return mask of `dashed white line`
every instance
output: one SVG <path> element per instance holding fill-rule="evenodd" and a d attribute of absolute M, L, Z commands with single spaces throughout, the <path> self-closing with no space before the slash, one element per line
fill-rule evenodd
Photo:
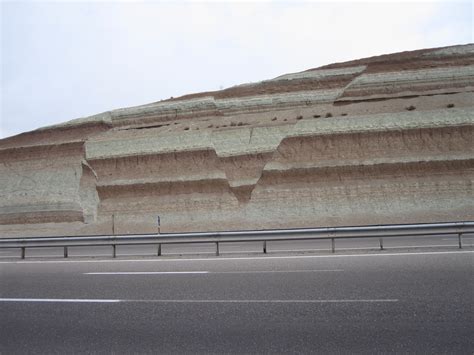
<path fill-rule="evenodd" d="M 85 275 L 177 275 L 198 274 L 209 274 L 209 271 L 178 271 L 174 272 L 94 272 L 82 273 Z"/>
<path fill-rule="evenodd" d="M 273 270 L 251 271 L 176 271 L 170 272 L 146 271 L 132 272 L 134 271 L 112 272 L 90 272 L 82 273 L 85 275 L 172 275 L 179 274 L 177 275 L 196 274 L 250 274 L 273 273 L 306 273 L 329 272 L 342 272 L 345 270 L 339 269 L 325 270 Z"/>

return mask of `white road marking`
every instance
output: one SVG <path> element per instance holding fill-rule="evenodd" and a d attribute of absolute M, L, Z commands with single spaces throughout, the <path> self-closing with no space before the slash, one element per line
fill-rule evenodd
<path fill-rule="evenodd" d="M 179 252 L 163 253 L 163 256 L 170 255 L 168 256 L 177 255 L 184 256 L 189 255 L 194 256 L 198 254 L 201 255 L 209 254 L 211 255 L 215 255 L 215 251 L 211 251 L 207 252 L 193 252 L 185 253 Z M 156 252 L 151 252 L 146 253 L 134 253 L 130 254 L 126 253 L 117 253 L 117 257 L 130 257 L 145 256 L 147 257 L 156 256 Z M 84 257 L 88 258 L 95 257 L 112 257 L 111 253 L 107 254 L 74 254 L 69 253 L 69 257 Z M 62 250 L 57 252 L 59 253 L 50 255 L 38 255 L 34 254 L 28 255 L 27 253 L 26 257 L 43 258 L 63 258 Z M 223 251 L 226 253 L 244 254 L 247 253 L 261 253 L 260 249 L 256 250 L 242 251 L 228 251 L 230 252 Z M 15 253 L 17 254 L 1 255 L 0 254 L 0 258 L 5 258 L 20 257 L 20 253 Z M 303 251 L 312 251 L 323 250 L 327 251 L 329 249 L 304 249 Z M 363 249 L 370 249 L 368 248 L 360 248 Z M 299 251 L 297 250 L 289 250 L 292 251 Z"/>
<path fill-rule="evenodd" d="M 56 299 L 46 298 L 0 298 L 0 302 L 28 302 L 59 303 L 389 303 L 398 302 L 398 299 L 306 299 L 284 300 L 279 299 L 273 300 L 241 300 L 237 299 L 231 300 L 202 300 L 184 299 L 180 300 L 164 299 L 82 299 L 64 299 L 60 298 Z"/>
<path fill-rule="evenodd" d="M 458 237 L 456 236 L 452 238 L 444 238 L 441 240 L 449 240 L 457 243 L 458 241 Z M 474 240 L 473 237 L 462 237 L 462 241 L 472 241 Z"/>
<path fill-rule="evenodd" d="M 384 245 L 385 250 L 393 249 L 414 248 L 423 248 L 446 247 L 457 247 L 458 245 L 457 243 L 455 244 L 433 245 L 422 245 L 424 246 L 416 245 L 394 246 L 388 246 Z M 331 250 L 331 248 L 309 249 L 278 249 L 268 248 L 268 252 L 298 252 L 321 251 L 326 251 Z M 364 247 L 344 248 L 346 247 L 337 247 L 336 243 L 336 250 L 342 251 L 355 250 L 371 250 L 375 249 L 379 250 L 380 246 L 375 244 L 370 246 Z"/>
<path fill-rule="evenodd" d="M 285 259 L 301 259 L 324 258 L 366 257 L 386 257 L 430 255 L 455 254 L 472 254 L 474 251 L 440 251 L 438 252 L 414 252 L 392 253 L 384 253 L 382 252 L 374 254 L 347 254 L 325 255 L 305 255 L 283 256 L 270 256 L 242 257 L 234 257 L 192 258 L 166 258 L 144 259 L 118 259 L 96 260 L 54 260 L 18 261 L 0 261 L 0 264 L 35 264 L 58 263 L 103 263 L 138 262 L 175 262 L 202 261 L 206 262 L 208 261 L 251 260 L 262 260 Z"/>
<path fill-rule="evenodd" d="M 63 258 L 63 256 L 62 252 L 57 251 L 59 252 L 57 254 L 47 255 L 26 254 L 26 258 L 32 257 L 35 258 Z M 112 257 L 112 255 L 110 254 L 69 254 L 69 257 L 86 257 L 90 258 L 99 257 Z M 152 256 L 155 254 L 117 254 L 117 256 Z M 4 255 L 0 256 L 0 258 L 5 258 L 20 257 L 20 255 L 18 254 L 11 254 L 6 256 Z"/>
<path fill-rule="evenodd" d="M 135 272 L 88 272 L 82 274 L 86 275 L 158 275 L 181 274 L 249 274 L 272 273 L 302 273 L 325 272 L 342 272 L 345 270 L 339 269 L 335 269 L 331 270 L 274 270 L 252 271 L 187 271 L 165 272 L 155 272 L 153 271 L 149 272 L 145 271 Z"/>
<path fill-rule="evenodd" d="M 208 271 L 178 271 L 174 272 L 94 272 L 84 273 L 82 274 L 89 275 L 172 275 L 176 274 L 180 275 L 193 274 L 207 274 L 210 272 Z"/>
<path fill-rule="evenodd" d="M 314 299 L 316 300 L 123 300 L 126 302 L 138 302 L 169 303 L 377 303 L 394 302 L 398 302 L 398 299 L 331 299 L 321 300 Z"/>
<path fill-rule="evenodd" d="M 38 298 L 0 298 L 0 302 L 42 302 L 49 303 L 47 302 L 78 303 L 118 303 L 122 300 L 114 299 L 60 299 Z"/>

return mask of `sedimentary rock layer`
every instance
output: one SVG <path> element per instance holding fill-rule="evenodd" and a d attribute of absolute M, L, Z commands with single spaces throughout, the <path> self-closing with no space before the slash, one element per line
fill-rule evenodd
<path fill-rule="evenodd" d="M 0 236 L 105 233 L 143 233 L 156 231 L 156 216 L 161 216 L 162 232 L 181 231 L 298 227 L 336 225 L 470 220 L 474 214 L 474 140 L 474 45 L 465 45 L 387 55 L 332 65 L 299 73 L 288 74 L 258 83 L 240 85 L 220 91 L 195 94 L 136 107 L 115 110 L 26 133 L 0 141 Z"/>

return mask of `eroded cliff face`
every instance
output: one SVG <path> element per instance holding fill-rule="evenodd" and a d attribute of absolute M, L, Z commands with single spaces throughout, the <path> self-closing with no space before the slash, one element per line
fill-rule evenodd
<path fill-rule="evenodd" d="M 393 54 L 337 64 L 283 76 L 259 83 L 241 85 L 220 91 L 196 94 L 136 107 L 116 110 L 11 137 L 0 141 L 0 236 L 29 235 L 136 233 L 156 232 L 156 215 L 161 217 L 163 232 L 247 229 L 468 220 L 474 216 L 474 110 L 474 44 Z"/>

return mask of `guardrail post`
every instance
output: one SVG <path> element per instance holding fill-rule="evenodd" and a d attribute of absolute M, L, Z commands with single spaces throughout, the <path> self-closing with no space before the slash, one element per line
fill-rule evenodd
<path fill-rule="evenodd" d="M 460 233 L 459 232 L 458 237 L 459 248 L 462 249 L 462 233 Z"/>
<path fill-rule="evenodd" d="M 267 241 L 264 241 L 263 244 L 263 253 L 266 254 L 267 252 Z"/>
<path fill-rule="evenodd" d="M 68 256 L 68 248 L 66 245 L 64 248 L 64 258 L 67 258 Z"/>
<path fill-rule="evenodd" d="M 219 242 L 216 242 L 216 256 L 219 256 Z"/>
<path fill-rule="evenodd" d="M 26 249 L 25 247 L 21 247 L 21 259 L 25 259 Z"/>
<path fill-rule="evenodd" d="M 379 238 L 380 250 L 384 250 L 383 245 L 383 238 Z"/>
<path fill-rule="evenodd" d="M 331 238 L 331 245 L 332 253 L 335 253 L 335 239 L 333 238 Z"/>
<path fill-rule="evenodd" d="M 160 242 L 158 245 L 158 247 L 157 256 L 161 256 L 162 254 L 162 246 Z"/>
<path fill-rule="evenodd" d="M 112 245 L 113 249 L 113 255 L 112 253 L 113 258 L 116 258 L 116 245 L 114 244 Z"/>

